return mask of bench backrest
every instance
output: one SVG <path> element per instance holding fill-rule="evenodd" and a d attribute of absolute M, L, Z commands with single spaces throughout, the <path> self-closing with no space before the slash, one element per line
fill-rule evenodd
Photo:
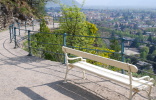
<path fill-rule="evenodd" d="M 89 53 L 78 50 L 77 50 L 63 46 L 62 49 L 64 53 L 68 53 L 78 56 L 92 60 L 106 64 L 112 66 L 122 69 L 132 72 L 137 72 L 138 70 L 138 68 L 134 65 L 127 63 L 126 63 L 112 59 L 103 57 Z"/>

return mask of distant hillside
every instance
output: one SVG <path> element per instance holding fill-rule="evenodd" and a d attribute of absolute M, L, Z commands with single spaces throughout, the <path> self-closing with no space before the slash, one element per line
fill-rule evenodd
<path fill-rule="evenodd" d="M 67 6 L 72 6 L 73 4 L 79 6 L 81 5 L 75 0 L 60 0 L 60 4 L 69 5 Z M 61 5 L 57 4 L 56 4 L 52 2 L 47 2 L 46 8 L 47 6 L 47 8 L 52 7 L 59 7 Z"/>

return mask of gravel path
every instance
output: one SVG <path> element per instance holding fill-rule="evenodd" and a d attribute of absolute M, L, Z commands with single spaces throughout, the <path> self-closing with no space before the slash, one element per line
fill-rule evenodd
<path fill-rule="evenodd" d="M 2 31 L 4 32 L 0 32 L 0 100 L 127 100 L 129 92 L 127 87 L 108 80 L 101 78 L 90 73 L 87 73 L 87 79 L 85 80 L 82 79 L 82 74 L 81 70 L 77 69 L 73 69 L 70 73 L 68 77 L 69 81 L 65 84 L 64 85 L 63 80 L 65 73 L 65 66 L 59 62 L 55 62 L 38 58 L 33 56 L 31 57 L 26 55 L 29 53 L 19 48 L 15 49 L 14 48 L 14 43 L 10 43 L 9 38 L 9 31 Z M 144 92 L 141 92 L 135 96 L 133 100 L 147 100 L 146 96 Z M 156 99 L 156 88 L 154 88 L 152 92 L 152 97 Z"/>

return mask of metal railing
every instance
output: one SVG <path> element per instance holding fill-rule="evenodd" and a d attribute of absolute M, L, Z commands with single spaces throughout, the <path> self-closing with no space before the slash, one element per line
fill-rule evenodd
<path fill-rule="evenodd" d="M 39 51 L 46 53 L 50 53 L 52 54 L 54 58 L 52 59 L 55 59 L 55 61 L 57 61 L 64 63 L 65 61 L 64 55 L 63 52 L 57 52 L 49 51 L 45 49 L 41 48 L 36 48 L 32 46 L 34 42 L 35 43 L 38 43 L 43 45 L 47 45 L 51 46 L 52 49 L 54 45 L 58 45 L 57 46 L 59 49 L 60 50 L 62 46 L 67 46 L 73 48 L 77 48 L 77 49 L 93 51 L 98 52 L 109 53 L 120 54 L 121 59 L 120 60 L 124 62 L 126 57 L 130 57 L 132 56 L 125 55 L 124 51 L 125 47 L 124 43 L 126 42 L 124 41 L 129 41 L 134 42 L 131 40 L 127 40 L 123 38 L 114 38 L 98 37 L 90 36 L 74 35 L 70 35 L 66 33 L 62 34 L 52 33 L 46 33 L 37 31 L 33 31 L 34 28 L 31 29 L 33 30 L 27 30 L 27 26 L 25 24 L 25 29 L 21 29 L 20 25 L 19 23 L 18 28 L 14 27 L 14 25 L 10 25 L 9 29 L 10 31 L 10 43 L 14 40 L 15 47 L 13 48 L 17 48 L 18 46 L 18 41 L 16 37 L 19 35 L 21 35 L 21 31 L 25 31 L 27 34 L 27 36 L 23 36 L 25 37 L 22 39 L 27 39 L 27 49 L 29 53 L 28 56 L 32 56 L 34 52 L 33 52 L 34 50 Z M 100 50 L 86 47 L 78 46 L 73 46 L 69 44 L 69 40 L 67 39 L 71 39 L 69 38 L 74 36 L 75 37 L 80 37 L 85 39 L 88 38 L 101 39 L 104 43 L 104 40 L 110 40 L 114 39 L 118 40 L 121 45 L 121 52 L 114 52 L 113 50 L 113 52 L 105 50 Z M 50 43 L 46 43 L 42 41 L 37 41 L 33 40 L 34 38 L 32 37 L 36 34 L 50 34 L 52 35 L 61 37 L 59 41 L 60 41 L 59 44 Z M 148 76 L 152 76 L 156 81 L 156 74 L 140 69 L 139 70 L 138 74 L 142 74 L 144 73 L 150 75 Z M 144 60 L 140 58 L 136 57 L 136 59 L 140 59 L 142 62 L 142 60 L 148 62 L 152 63 L 156 63 L 156 62 Z M 19 30 L 19 34 L 17 36 L 17 30 Z M 146 44 L 148 43 L 141 42 L 139 43 Z M 57 57 L 61 60 L 56 60 L 56 59 Z M 125 72 L 123 69 L 122 72 L 123 73 L 125 74 Z M 156 45 L 154 44 L 149 44 L 152 45 Z M 34 27 L 33 24 L 32 26 Z M 89 44 L 92 45 L 94 44 Z"/>

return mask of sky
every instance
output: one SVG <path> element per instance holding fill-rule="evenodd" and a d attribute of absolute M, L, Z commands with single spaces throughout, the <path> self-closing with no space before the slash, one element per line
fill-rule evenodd
<path fill-rule="evenodd" d="M 130 6 L 141 7 L 145 7 L 156 8 L 156 0 L 85 0 L 85 5 L 88 6 L 86 5 L 95 6 Z M 80 3 L 82 3 L 83 0 L 75 0 L 78 1 Z"/>

